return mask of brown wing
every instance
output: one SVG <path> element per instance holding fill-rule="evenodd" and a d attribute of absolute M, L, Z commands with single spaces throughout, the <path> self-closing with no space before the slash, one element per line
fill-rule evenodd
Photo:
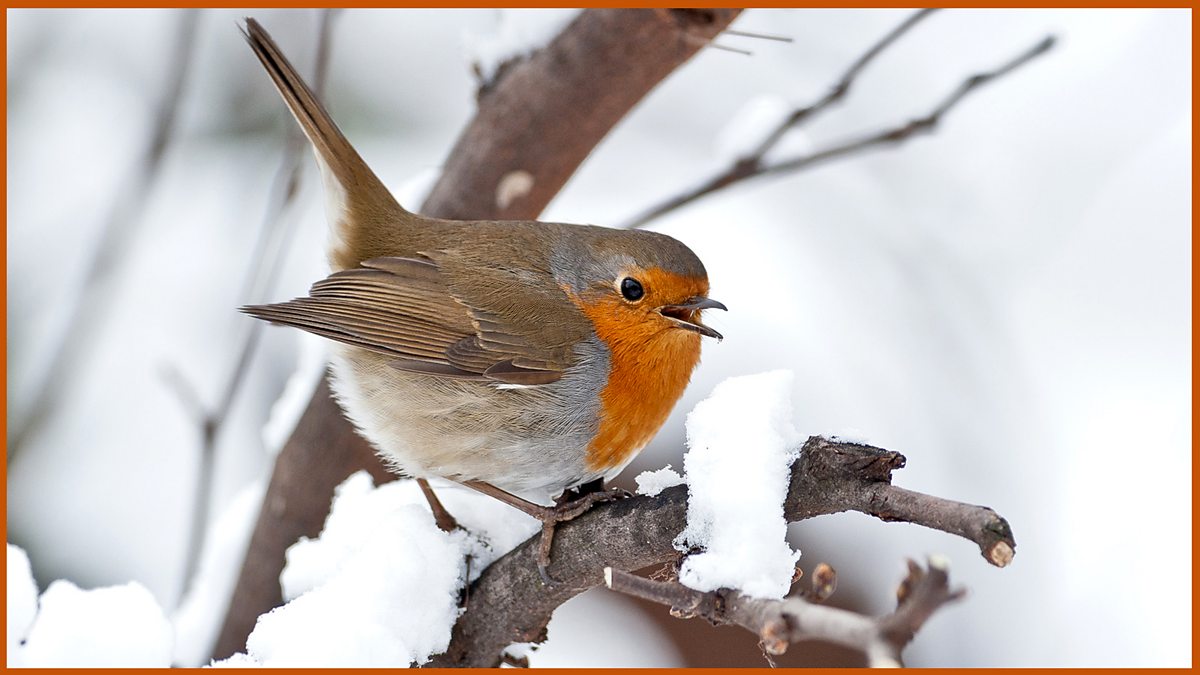
<path fill-rule="evenodd" d="M 390 257 L 366 260 L 360 267 L 338 272 L 312 285 L 309 296 L 277 304 L 242 307 L 243 311 L 258 318 L 280 324 L 296 327 L 340 342 L 391 356 L 397 369 L 445 377 L 495 381 L 524 385 L 546 384 L 558 380 L 567 364 L 505 327 L 504 322 L 484 310 L 475 310 L 456 298 L 448 288 L 437 265 L 427 260 Z"/>

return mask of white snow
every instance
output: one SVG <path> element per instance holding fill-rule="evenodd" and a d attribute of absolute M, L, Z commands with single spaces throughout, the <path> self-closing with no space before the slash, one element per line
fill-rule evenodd
<path fill-rule="evenodd" d="M 242 489 L 234 498 L 209 529 L 197 576 L 171 617 L 175 635 L 173 662 L 175 666 L 196 667 L 207 663 L 232 596 L 245 551 L 259 512 L 265 490 L 265 481 L 260 479 Z"/>
<path fill-rule="evenodd" d="M 172 628 L 151 593 L 138 582 L 83 591 L 68 580 L 57 580 L 41 595 L 40 608 L 21 653 L 22 665 L 29 667 L 167 667 L 171 665 Z"/>
<path fill-rule="evenodd" d="M 686 419 L 688 450 L 683 463 L 689 488 L 687 526 L 675 541 L 677 550 L 703 549 L 685 559 L 680 571 L 680 582 L 697 590 L 708 591 L 723 587 L 736 588 L 753 597 L 780 598 L 787 593 L 799 552 L 792 550 L 786 541 L 787 525 L 782 512 L 792 464 L 798 455 L 801 439 L 792 421 L 791 395 L 794 376 L 790 371 L 781 370 L 727 379 L 716 386 L 708 398 L 697 404 Z"/>
<path fill-rule="evenodd" d="M 7 574 L 6 596 L 7 600 L 6 628 L 7 638 L 7 666 L 16 667 L 23 665 L 20 644 L 24 640 L 37 612 L 37 587 L 32 575 L 29 560 L 24 550 L 11 544 L 7 544 L 6 570 Z"/>
<path fill-rule="evenodd" d="M 290 331 L 295 335 L 299 345 L 296 369 L 288 379 L 282 393 L 272 406 L 268 419 L 261 431 L 264 448 L 272 455 L 277 455 L 290 436 L 308 404 L 314 391 L 324 375 L 327 359 L 327 340 L 303 331 Z"/>
<path fill-rule="evenodd" d="M 669 465 L 659 470 L 642 472 L 635 479 L 637 486 L 637 493 L 649 496 L 656 496 L 666 489 L 684 483 L 684 478 Z"/>
<path fill-rule="evenodd" d="M 580 9 L 501 9 L 494 33 L 479 36 L 467 30 L 464 35 L 469 61 L 477 66 L 480 78 L 484 83 L 491 82 L 501 65 L 510 60 L 524 57 L 546 45 L 569 23 L 577 16 Z"/>
<path fill-rule="evenodd" d="M 467 574 L 468 555 L 473 579 L 487 564 L 536 532 L 538 522 L 484 495 L 439 484 L 434 486 L 446 507 L 468 531 L 443 532 L 437 528 L 415 480 L 398 480 L 375 488 L 368 473 L 358 471 L 337 488 L 333 505 L 321 535 L 315 539 L 302 539 L 290 548 L 280 582 L 287 604 L 261 617 L 247 642 L 247 654 L 215 665 L 244 665 L 324 667 L 403 667 L 423 662 L 446 648 L 458 610 L 458 597 Z"/>

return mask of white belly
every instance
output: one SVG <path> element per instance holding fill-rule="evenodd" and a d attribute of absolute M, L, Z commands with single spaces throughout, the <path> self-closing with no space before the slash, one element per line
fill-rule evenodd
<path fill-rule="evenodd" d="M 523 387 L 410 373 L 392 367 L 387 356 L 339 344 L 334 347 L 331 363 L 333 391 L 349 418 L 394 469 L 414 477 L 439 477 L 457 481 L 480 480 L 511 492 L 553 496 L 567 488 L 602 476 L 585 466 L 586 449 L 599 424 L 599 392 L 608 373 L 607 351 L 597 345 L 584 345 L 579 363 L 554 384 Z"/>

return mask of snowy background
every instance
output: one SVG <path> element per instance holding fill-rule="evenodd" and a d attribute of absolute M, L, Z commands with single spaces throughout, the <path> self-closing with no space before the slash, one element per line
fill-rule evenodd
<path fill-rule="evenodd" d="M 847 101 L 789 141 L 789 147 L 816 146 L 919 116 L 968 75 L 999 64 L 1052 31 L 1061 39 L 1053 53 L 970 98 L 932 135 L 890 150 L 724 191 L 653 224 L 690 245 L 707 264 L 715 296 L 731 308 L 711 322 L 727 339 L 708 345 L 692 385 L 657 439 L 620 478 L 628 488 L 639 471 L 683 464 L 684 416 L 725 377 L 782 368 L 794 370 L 794 422 L 799 433 L 851 433 L 909 456 L 896 481 L 904 487 L 994 507 L 1012 523 L 1018 544 L 1015 562 L 1002 571 L 985 564 L 973 544 L 921 529 L 847 513 L 790 526 L 804 568 L 828 561 L 840 574 L 835 603 L 873 614 L 888 610 L 903 558 L 946 553 L 969 598 L 937 615 L 905 654 L 910 664 L 948 666 L 1183 666 L 1191 663 L 1191 16 L 1189 11 L 959 11 L 933 15 L 863 74 Z M 139 583 L 116 593 L 140 636 L 158 635 L 172 621 L 178 663 L 201 663 L 207 635 L 272 463 L 262 429 L 291 372 L 320 352 L 292 331 L 269 330 L 219 437 L 211 513 L 218 545 L 206 552 L 207 607 L 180 609 L 201 431 L 162 373 L 174 368 L 209 406 L 216 404 L 250 320 L 235 312 L 291 120 L 235 26 L 243 11 L 202 12 L 178 126 L 112 273 L 112 298 L 49 420 L 8 464 L 7 540 L 27 551 L 45 612 L 73 601 L 70 583 L 85 589 Z M 114 201 L 139 168 L 180 20 L 176 11 L 12 11 L 8 12 L 8 420 L 19 422 Z M 802 104 L 821 96 L 853 58 L 907 15 L 901 11 L 751 10 L 734 27 L 791 36 L 791 45 L 722 37 L 754 56 L 707 49 L 658 88 L 599 147 L 542 218 L 615 225 L 729 163 L 727 127 L 748 102 Z M 376 172 L 401 195 L 436 169 L 473 110 L 472 58 L 536 36 L 564 16 L 490 10 L 344 11 L 336 20 L 327 99 L 335 117 Z M 681 620 L 600 590 L 563 606 L 534 665 L 761 665 L 751 635 Z M 272 299 L 293 298 L 322 274 L 323 207 L 311 164 L 292 217 L 298 226 Z M 253 11 L 305 73 L 311 67 L 317 12 Z M 30 591 L 9 551 L 9 619 L 31 613 Z M 860 662 L 852 653 L 807 646 L 794 648 L 780 664 Z M 87 626 L 59 625 L 58 639 L 88 637 Z"/>

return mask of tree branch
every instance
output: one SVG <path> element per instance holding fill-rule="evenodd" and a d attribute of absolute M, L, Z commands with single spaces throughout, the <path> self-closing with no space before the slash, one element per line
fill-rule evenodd
<path fill-rule="evenodd" d="M 736 9 L 587 9 L 545 48 L 510 66 L 480 95 L 478 112 L 459 138 L 422 212 L 435 217 L 473 219 L 534 219 L 610 129 L 660 81 L 695 54 L 706 40 L 721 32 L 741 11 Z M 391 478 L 368 445 L 352 428 L 322 383 L 276 461 L 276 466 L 213 657 L 221 659 L 241 650 L 258 616 L 283 602 L 277 579 L 284 563 L 284 550 L 301 536 L 317 536 L 327 513 L 335 486 L 356 470 L 366 468 L 380 483 Z M 500 199 L 505 177 L 517 171 L 527 172 L 533 180 L 529 191 Z"/>
<path fill-rule="evenodd" d="M 448 652 L 434 657 L 428 665 L 439 667 L 486 667 L 498 665 L 503 649 L 513 642 L 541 642 L 545 636 L 545 628 L 554 609 L 572 597 L 603 582 L 603 568 L 631 571 L 678 558 L 672 542 L 686 524 L 687 486 L 675 486 L 654 497 L 640 496 L 599 506 L 577 519 L 558 526 L 549 574 L 559 582 L 549 587 L 541 582 L 536 561 L 539 536 L 535 536 L 490 566 L 470 588 L 470 603 L 455 626 Z M 904 455 L 870 446 L 814 437 L 808 439 L 794 464 L 784 512 L 790 522 L 848 510 L 858 511 L 888 521 L 905 521 L 964 537 L 976 543 L 989 563 L 1003 567 L 1011 561 L 1016 545 L 1007 522 L 992 510 L 905 490 L 891 485 L 891 473 L 905 464 Z"/>
<path fill-rule="evenodd" d="M 932 614 L 947 603 L 960 599 L 964 594 L 963 590 L 951 590 L 948 581 L 948 566 L 943 558 L 931 556 L 927 571 L 909 559 L 907 576 L 898 589 L 898 607 L 893 613 L 875 619 L 847 610 L 822 606 L 797 595 L 778 600 L 751 597 L 731 589 L 703 592 L 689 588 L 677 582 L 654 581 L 612 568 L 604 569 L 605 584 L 613 590 L 668 606 L 672 615 L 681 618 L 701 617 L 717 625 L 739 625 L 757 636 L 764 651 L 768 656 L 784 654 L 791 644 L 806 640 L 823 640 L 862 651 L 872 667 L 901 665 L 900 654 Z"/>
<path fill-rule="evenodd" d="M 736 161 L 729 167 L 690 190 L 666 200 L 627 222 L 624 227 L 639 228 L 664 215 L 717 191 L 752 178 L 793 173 L 830 160 L 843 158 L 881 147 L 897 145 L 920 133 L 930 133 L 947 113 L 971 93 L 983 85 L 1006 75 L 1051 49 L 1056 38 L 1049 36 L 1008 62 L 991 71 L 976 74 L 963 81 L 955 91 L 924 116 L 900 125 L 837 144 L 809 154 L 771 164 L 766 164 L 765 155 L 778 144 L 787 131 L 801 124 L 843 97 L 859 73 L 873 58 L 932 10 L 922 10 L 911 17 L 860 58 L 826 96 L 813 105 L 796 110 L 768 135 L 753 153 Z"/>

